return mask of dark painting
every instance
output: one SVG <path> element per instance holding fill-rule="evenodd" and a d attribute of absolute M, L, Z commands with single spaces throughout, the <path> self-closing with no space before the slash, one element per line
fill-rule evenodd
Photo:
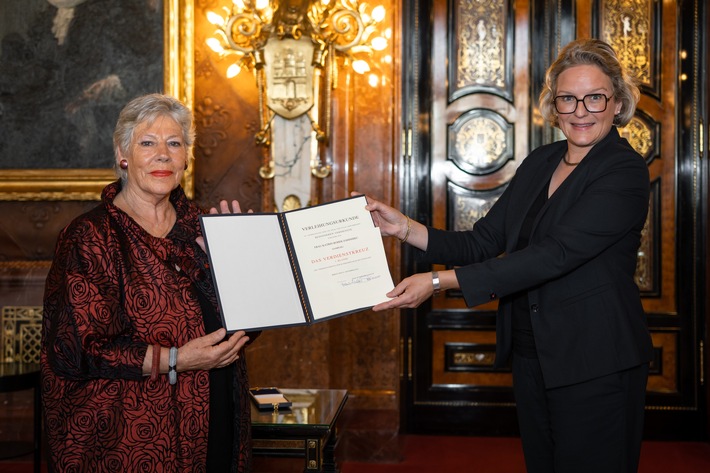
<path fill-rule="evenodd" d="M 163 9 L 161 0 L 0 0 L 0 169 L 60 169 L 109 168 L 113 166 L 112 134 L 120 110 L 131 98 L 146 93 L 163 91 Z"/>

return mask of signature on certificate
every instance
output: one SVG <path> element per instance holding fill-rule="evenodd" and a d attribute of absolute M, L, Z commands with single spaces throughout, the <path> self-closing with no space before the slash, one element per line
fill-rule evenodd
<path fill-rule="evenodd" d="M 378 279 L 382 276 L 374 273 L 369 273 L 364 275 L 356 276 L 348 280 L 341 281 L 341 285 L 344 287 L 349 286 L 355 284 L 360 284 L 368 282 L 372 280 Z"/>

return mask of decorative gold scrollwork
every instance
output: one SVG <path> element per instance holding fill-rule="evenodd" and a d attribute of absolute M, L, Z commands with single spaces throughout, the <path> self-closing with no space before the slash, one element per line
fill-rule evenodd
<path fill-rule="evenodd" d="M 626 138 L 635 150 L 647 160 L 651 157 L 651 153 L 654 152 L 654 141 L 655 143 L 654 130 L 645 121 L 641 120 L 637 117 L 633 117 L 627 125 L 619 130 L 621 135 Z"/>
<path fill-rule="evenodd" d="M 505 186 L 487 191 L 474 191 L 449 183 L 448 188 L 449 199 L 453 208 L 453 230 L 458 231 L 463 231 L 470 230 L 479 219 L 484 216 L 500 196 L 504 190 Z"/>
<path fill-rule="evenodd" d="M 323 164 L 319 162 L 311 165 L 311 174 L 315 177 L 320 178 L 324 178 L 330 175 L 332 169 L 331 165 Z"/>
<path fill-rule="evenodd" d="M 300 199 L 297 195 L 289 194 L 284 200 L 282 206 L 284 212 L 298 209 L 302 208 L 302 204 Z"/>
<path fill-rule="evenodd" d="M 457 75 L 455 83 L 458 87 L 479 86 L 495 87 L 501 89 L 505 87 L 506 45 L 506 11 L 508 7 L 507 2 L 502 2 L 498 0 L 485 0 L 476 2 L 458 2 L 457 15 L 457 37 L 459 42 Z"/>
<path fill-rule="evenodd" d="M 468 112 L 456 119 L 449 130 L 450 150 L 450 158 L 463 171 L 474 174 L 490 172 L 502 166 L 506 161 L 512 157 L 512 127 L 503 117 L 489 110 L 476 109 Z"/>
<path fill-rule="evenodd" d="M 604 38 L 616 51 L 620 61 L 631 75 L 642 84 L 650 86 L 652 82 L 652 75 L 651 60 L 652 56 L 653 14 L 653 0 L 607 0 L 602 3 L 603 15 L 602 15 Z"/>
<path fill-rule="evenodd" d="M 266 179 L 270 179 L 274 178 L 275 174 L 275 170 L 274 163 L 275 162 L 271 161 L 267 164 L 263 165 L 259 168 L 259 174 L 261 178 Z"/>
<path fill-rule="evenodd" d="M 453 355 L 453 364 L 456 366 L 493 366 L 495 359 L 495 354 L 492 352 L 460 352 Z"/>

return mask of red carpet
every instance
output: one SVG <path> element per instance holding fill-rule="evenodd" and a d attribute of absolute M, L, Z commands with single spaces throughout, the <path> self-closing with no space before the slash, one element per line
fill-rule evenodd
<path fill-rule="evenodd" d="M 516 438 L 485 437 L 406 436 L 403 441 L 404 460 L 397 464 L 381 464 L 342 462 L 342 473 L 429 473 L 442 471 L 488 473 L 524 473 L 525 471 L 520 441 Z"/>
<path fill-rule="evenodd" d="M 342 473 L 429 473 L 437 471 L 468 471 L 478 473 L 526 473 L 519 439 L 514 438 L 435 437 L 429 436 L 408 436 L 403 440 L 404 460 L 399 464 L 382 464 L 342 462 Z M 692 442 L 664 442 L 648 441 L 643 443 L 639 473 L 710 473 L 710 443 Z"/>
<path fill-rule="evenodd" d="M 429 473 L 443 471 L 486 473 L 525 473 L 520 441 L 516 438 L 480 437 L 410 436 L 404 436 L 401 440 L 403 459 L 400 463 L 381 464 L 362 462 L 340 461 L 341 473 Z M 648 441 L 643 443 L 639 473 L 710 473 L 710 443 L 694 442 L 668 442 Z M 23 457 L 20 461 L 0 461 L 0 473 L 32 473 L 32 463 Z M 303 472 L 303 459 L 289 459 L 288 463 L 272 464 L 272 468 L 267 468 L 268 473 L 285 472 Z"/>

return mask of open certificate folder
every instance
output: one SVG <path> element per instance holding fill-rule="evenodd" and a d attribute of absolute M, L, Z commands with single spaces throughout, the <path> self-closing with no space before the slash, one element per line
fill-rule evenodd
<path fill-rule="evenodd" d="M 262 329 L 307 324 L 367 309 L 388 299 L 385 294 L 394 288 L 380 233 L 365 207 L 367 198 L 360 196 L 282 213 L 264 214 L 213 214 L 200 216 L 225 328 L 229 331 Z"/>

